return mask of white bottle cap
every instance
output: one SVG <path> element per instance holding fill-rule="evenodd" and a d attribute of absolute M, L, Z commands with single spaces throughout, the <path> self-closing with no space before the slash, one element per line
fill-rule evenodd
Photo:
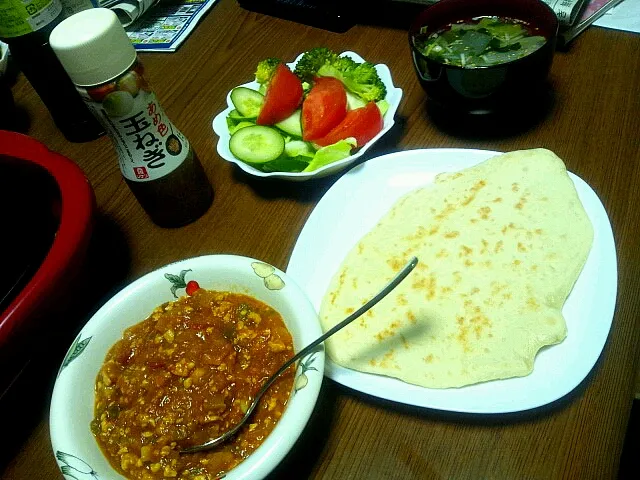
<path fill-rule="evenodd" d="M 127 70 L 136 59 L 136 51 L 114 12 L 105 8 L 93 8 L 75 14 L 69 17 L 56 26 L 51 33 L 49 41 L 52 48 L 74 84 L 81 86 L 93 86 L 109 81 Z"/>

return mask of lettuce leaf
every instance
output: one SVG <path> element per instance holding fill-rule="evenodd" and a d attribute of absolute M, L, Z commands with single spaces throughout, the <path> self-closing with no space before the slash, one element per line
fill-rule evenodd
<path fill-rule="evenodd" d="M 352 149 L 356 147 L 357 143 L 355 138 L 349 138 L 319 149 L 316 153 L 313 159 L 303 171 L 308 172 L 313 171 L 326 165 L 343 159 L 351 155 Z"/>

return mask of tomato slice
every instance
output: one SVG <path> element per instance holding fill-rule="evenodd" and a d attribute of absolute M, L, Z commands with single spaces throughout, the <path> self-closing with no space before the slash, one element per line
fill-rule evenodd
<path fill-rule="evenodd" d="M 353 136 L 357 142 L 357 147 L 361 147 L 381 131 L 383 127 L 383 119 L 380 111 L 378 107 L 374 102 L 370 102 L 366 106 L 348 111 L 344 119 L 326 135 L 313 141 L 320 146 L 325 146 L 333 144 L 339 141 Z"/>
<path fill-rule="evenodd" d="M 283 64 L 279 64 L 276 69 L 266 91 L 264 103 L 257 118 L 256 123 L 259 125 L 272 125 L 281 121 L 292 115 L 294 111 L 298 108 L 302 100 L 303 92 L 302 84 L 299 78 L 289 70 L 287 66 Z"/>
<path fill-rule="evenodd" d="M 301 119 L 303 135 L 303 140 L 311 141 L 324 136 L 333 128 L 343 120 L 347 112 L 347 102 L 346 91 L 343 84 L 337 79 L 330 77 L 320 77 L 314 80 L 314 84 L 307 95 L 302 106 L 302 119 Z"/>

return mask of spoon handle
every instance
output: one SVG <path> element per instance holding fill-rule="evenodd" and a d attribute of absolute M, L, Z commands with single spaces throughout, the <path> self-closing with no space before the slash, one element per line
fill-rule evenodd
<path fill-rule="evenodd" d="M 244 416 L 236 426 L 218 438 L 209 441 L 203 444 L 182 449 L 181 453 L 190 453 L 200 451 L 207 450 L 221 443 L 235 434 L 244 424 L 258 404 L 260 399 L 277 378 L 293 364 L 297 361 L 311 352 L 315 347 L 359 317 L 375 305 L 387 295 L 401 282 L 405 279 L 418 263 L 417 257 L 413 257 L 383 289 L 362 306 L 360 308 L 305 347 L 283 364 L 263 385 L 252 401 Z"/>
<path fill-rule="evenodd" d="M 381 300 L 397 286 L 417 265 L 418 259 L 414 256 L 393 279 L 377 294 L 356 311 L 312 342 L 283 364 L 276 373 L 271 376 L 256 396 L 256 399 L 262 396 L 270 386 L 286 369 L 297 361 L 311 352 L 317 346 L 359 317 L 371 308 Z"/>

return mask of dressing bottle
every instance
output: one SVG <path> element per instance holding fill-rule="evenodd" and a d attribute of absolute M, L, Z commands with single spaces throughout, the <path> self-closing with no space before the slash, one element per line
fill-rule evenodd
<path fill-rule="evenodd" d="M 194 221 L 206 212 L 213 200 L 213 191 L 200 162 L 187 138 L 169 120 L 144 77 L 144 69 L 129 38 L 114 12 L 104 8 L 94 8 L 74 14 L 55 27 L 50 36 L 51 46 L 87 105 L 112 139 L 118 154 L 120 169 L 126 182 L 141 205 L 156 224 L 163 227 L 178 227 Z"/>

